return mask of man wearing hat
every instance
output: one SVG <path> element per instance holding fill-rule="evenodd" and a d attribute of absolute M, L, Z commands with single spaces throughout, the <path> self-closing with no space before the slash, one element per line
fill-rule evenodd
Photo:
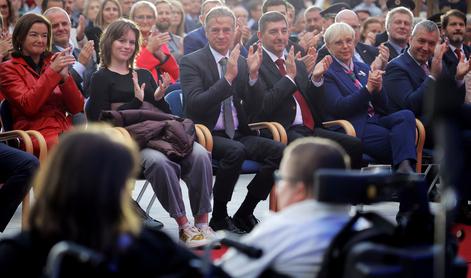
<path fill-rule="evenodd" d="M 334 23 L 336 14 L 344 9 L 350 9 L 350 5 L 344 2 L 340 2 L 329 6 L 329 7 L 320 12 L 321 16 L 324 18 L 324 22 L 323 29 L 326 30 L 330 25 Z"/>
<path fill-rule="evenodd" d="M 354 58 L 356 61 L 371 65 L 378 55 L 379 53 L 378 49 L 360 42 L 360 25 L 358 17 L 354 11 L 347 9 L 343 9 L 345 10 L 340 11 L 335 18 L 335 22 L 343 22 L 347 24 L 353 28 L 355 32 L 355 47 Z M 329 52 L 325 44 L 318 50 L 317 62 L 320 62 Z M 380 61 L 377 61 L 377 66 L 380 66 Z M 385 57 L 385 58 L 387 62 L 387 57 Z"/>
<path fill-rule="evenodd" d="M 354 11 L 368 11 L 371 16 L 378 16 L 382 15 L 382 10 L 375 4 L 375 0 L 363 0 L 359 5 L 355 6 Z"/>
<path fill-rule="evenodd" d="M 388 0 L 386 4 L 388 10 L 388 14 L 394 9 L 398 7 L 404 7 L 408 9 L 412 12 L 415 8 L 415 4 L 413 0 Z M 375 45 L 375 46 L 379 46 L 382 43 L 388 41 L 388 34 L 386 30 L 385 32 L 381 33 L 380 33 L 376 36 Z M 413 15 L 412 13 L 412 17 L 413 19 Z"/>

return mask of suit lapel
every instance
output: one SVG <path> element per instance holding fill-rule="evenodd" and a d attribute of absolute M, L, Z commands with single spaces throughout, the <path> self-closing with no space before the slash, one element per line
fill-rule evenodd
<path fill-rule="evenodd" d="M 276 78 L 271 78 L 271 80 L 273 83 L 282 77 L 277 66 L 276 65 L 272 60 L 268 54 L 263 49 L 263 57 L 262 66 L 269 72 L 268 76 L 271 76 Z"/>
<path fill-rule="evenodd" d="M 354 72 L 357 79 L 359 80 L 363 87 L 365 87 L 367 83 L 368 77 L 368 72 L 363 71 L 365 70 L 360 69 L 360 67 L 359 65 L 355 63 L 354 66 Z"/>
<path fill-rule="evenodd" d="M 404 52 L 404 57 L 406 64 L 407 68 L 411 70 L 407 71 L 409 72 L 414 76 L 413 80 L 417 80 L 420 84 L 424 80 L 426 76 L 424 71 L 415 61 L 409 54 L 408 52 Z"/>
<path fill-rule="evenodd" d="M 346 88 L 348 88 L 351 93 L 353 93 L 355 90 L 356 89 L 352 80 L 345 72 L 345 71 L 338 61 L 334 59 L 334 60 L 331 66 L 333 68 L 335 76 L 344 84 Z"/>
<path fill-rule="evenodd" d="M 386 41 L 385 46 L 389 48 L 390 54 L 390 61 L 393 58 L 397 57 L 399 54 L 392 45 L 388 42 L 387 43 Z"/>
<path fill-rule="evenodd" d="M 204 49 L 204 52 L 206 57 L 205 61 L 202 61 L 202 63 L 207 63 L 210 73 L 212 80 L 211 79 L 211 84 L 214 84 L 218 80 L 220 79 L 219 74 L 218 67 L 209 47 L 209 45 L 206 45 Z"/>

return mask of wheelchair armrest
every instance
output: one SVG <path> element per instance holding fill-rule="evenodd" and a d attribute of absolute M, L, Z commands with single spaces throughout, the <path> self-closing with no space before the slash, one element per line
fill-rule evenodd
<path fill-rule="evenodd" d="M 212 135 L 209 129 L 205 126 L 201 124 L 195 124 L 195 129 L 198 142 L 200 144 L 204 147 L 205 147 L 208 152 L 212 152 L 213 146 L 213 142 Z"/>
<path fill-rule="evenodd" d="M 426 132 L 424 126 L 420 120 L 416 118 L 416 148 L 417 156 L 416 171 L 417 173 L 421 173 L 422 169 L 422 161 L 424 142 L 425 144 Z"/>
<path fill-rule="evenodd" d="M 336 126 L 339 126 L 343 128 L 346 134 L 351 136 L 356 137 L 356 132 L 353 126 L 349 121 L 345 120 L 334 120 L 332 121 L 323 122 L 322 124 L 323 126 L 328 128 Z"/>

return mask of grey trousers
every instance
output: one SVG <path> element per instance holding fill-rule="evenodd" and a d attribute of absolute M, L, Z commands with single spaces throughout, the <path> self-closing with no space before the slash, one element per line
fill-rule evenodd
<path fill-rule="evenodd" d="M 185 182 L 188 188 L 191 209 L 194 216 L 211 212 L 212 185 L 213 177 L 212 171 L 211 156 L 209 152 L 199 144 L 195 142 L 191 153 L 181 161 L 175 162 L 170 160 L 162 153 L 154 149 L 146 148 L 141 151 L 141 162 L 144 169 L 144 176 L 151 184 L 156 195 L 164 209 L 174 218 L 186 215 L 184 203 L 182 197 L 182 192 L 180 186 L 180 178 Z"/>

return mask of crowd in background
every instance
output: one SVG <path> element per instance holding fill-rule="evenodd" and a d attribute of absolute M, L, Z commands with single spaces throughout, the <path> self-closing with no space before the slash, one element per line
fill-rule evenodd
<path fill-rule="evenodd" d="M 285 161 L 296 161 L 295 149 L 326 147 L 328 155 L 337 159 L 324 167 L 359 169 L 369 162 L 390 164 L 393 170 L 402 173 L 413 173 L 417 162 L 416 137 L 416 119 L 423 122 L 427 131 L 425 146 L 433 150 L 434 127 L 423 107 L 436 81 L 445 78 L 451 79 L 456 95 L 449 95 L 463 105 L 471 104 L 471 19 L 465 1 L 439 1 L 441 13 L 425 18 L 426 3 L 413 1 L 359 0 L 346 1 L 310 0 L 154 0 L 0 0 L 1 21 L 0 50 L 0 96 L 3 118 L 6 111 L 12 119 L 9 127 L 3 119 L 3 129 L 37 130 L 44 136 L 49 150 L 57 150 L 48 166 L 59 165 L 78 139 L 96 140 L 96 148 L 108 156 L 113 150 L 102 149 L 105 144 L 117 149 L 128 148 L 122 180 L 136 178 L 135 167 L 150 182 L 158 200 L 179 226 L 179 239 L 191 248 L 204 246 L 214 239 L 216 230 L 228 230 L 239 235 L 250 234 L 243 240 L 267 248 L 278 239 L 269 225 L 262 225 L 252 213 L 259 202 L 267 198 L 274 183 L 285 196 L 278 196 L 285 213 L 270 220 L 283 232 L 287 222 L 298 231 L 305 230 L 300 224 L 317 223 L 319 219 L 300 213 L 303 208 L 334 211 L 332 227 L 340 227 L 346 220 L 345 207 L 325 207 L 313 202 L 312 181 L 304 177 L 321 165 L 299 173 Z M 110 214 L 111 227 L 96 232 L 110 233 L 112 237 L 81 238 L 76 228 L 95 225 L 78 217 L 62 235 L 58 228 L 60 221 L 45 226 L 43 217 L 68 217 L 53 214 L 45 198 L 37 202 L 30 222 L 33 232 L 26 238 L 28 244 L 40 237 L 52 241 L 39 249 L 42 264 L 52 243 L 62 238 L 78 241 L 101 252 L 115 252 L 117 248 L 136 248 L 152 254 L 159 248 L 172 249 L 173 245 L 146 249 L 144 245 L 153 235 L 127 214 L 129 204 L 120 204 L 121 198 L 129 198 L 129 188 L 118 181 L 101 181 L 102 194 L 108 194 L 105 184 L 121 186 L 110 202 L 116 207 Z M 28 188 L 26 180 L 34 173 L 38 163 L 34 157 L 23 155 L 1 144 L 2 163 L 2 189 L 17 186 L 4 210 L 0 201 L 0 229 L 4 229 Z M 126 128 L 138 145 L 112 141 L 109 135 L 96 135 L 95 130 L 63 136 L 74 126 L 106 120 Z M 227 207 L 245 160 L 256 161 L 260 168 L 248 186 L 248 192 L 234 216 L 228 215 Z M 235 276 L 257 275 L 273 261 L 253 266 L 231 250 L 222 260 L 222 268 Z M 300 271 L 299 276 L 316 274 L 319 266 L 303 271 L 284 262 L 291 260 L 289 249 L 299 243 L 286 241 L 274 258 L 273 268 L 282 273 Z M 253 132 L 248 124 L 255 121 L 278 122 L 286 130 L 288 147 L 261 132 Z M 212 153 L 195 141 L 193 123 L 205 125 L 213 135 Z M 164 96 L 179 92 L 183 101 L 183 116 L 191 121 L 174 116 Z M 169 259 L 171 266 L 189 268 L 194 256 L 178 248 Z M 401 222 L 415 203 L 427 198 L 422 187 L 415 200 L 402 198 L 397 220 Z M 37 181 L 52 188 L 41 193 L 51 198 L 60 191 L 52 173 L 45 171 Z M 136 202 L 131 202 L 146 227 L 161 228 L 162 224 L 145 213 Z M 187 216 L 180 187 L 180 178 L 188 185 L 193 222 Z M 353 129 L 353 134 L 322 123 L 340 119 L 349 120 Z M 320 259 L 316 249 L 299 249 L 307 255 L 298 264 L 304 265 Z M 471 211 L 469 192 L 464 188 L 460 193 L 459 204 L 466 211 Z M 332 230 L 323 234 L 302 234 L 307 238 L 329 242 L 334 234 Z M 306 164 L 319 158 L 305 150 L 298 163 Z M 304 136 L 330 139 L 302 143 L 290 144 Z M 128 235 L 136 241 L 120 246 L 113 241 L 125 241 Z M 15 165 L 23 179 L 7 180 L 18 173 L 10 168 Z M 122 210 L 125 217 L 119 220 L 115 213 Z M 293 189 L 283 183 L 303 184 Z M 471 221 L 466 215 L 459 215 L 460 221 Z M 84 175 L 91 175 L 94 169 L 85 169 Z M 169 239 L 158 234 L 162 243 Z M 278 167 L 284 176 L 276 176 Z M 137 267 L 132 263 L 122 269 Z M 70 144 L 61 147 L 61 140 Z M 35 154 L 40 150 L 34 143 Z"/>

